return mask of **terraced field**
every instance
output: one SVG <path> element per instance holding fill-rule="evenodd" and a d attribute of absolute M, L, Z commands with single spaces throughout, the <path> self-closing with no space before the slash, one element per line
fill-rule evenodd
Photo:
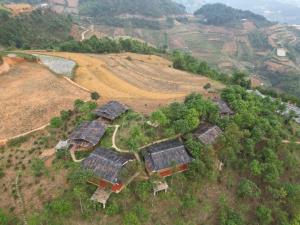
<path fill-rule="evenodd" d="M 101 96 L 101 101 L 104 102 L 111 100 L 118 100 L 128 105 L 139 112 L 148 113 L 152 111 L 156 108 L 171 102 L 184 99 L 184 97 L 192 92 L 198 92 L 208 97 L 213 97 L 217 93 L 208 93 L 203 87 L 206 83 L 211 83 L 213 87 L 216 91 L 224 87 L 219 83 L 202 76 L 195 76 L 188 73 L 171 68 L 171 62 L 158 56 L 152 56 L 127 53 L 120 54 L 98 55 L 70 53 L 43 53 L 53 55 L 70 59 L 76 62 L 78 66 L 75 73 L 74 80 L 76 83 L 92 91 L 97 91 Z"/>
<path fill-rule="evenodd" d="M 2 139 L 9 138 L 40 127 L 48 123 L 51 118 L 59 114 L 61 110 L 72 108 L 74 100 L 79 98 L 84 99 L 88 99 L 90 94 L 71 84 L 63 78 L 59 77 L 52 73 L 45 67 L 36 63 L 32 63 L 24 61 L 11 64 L 11 65 L 8 71 L 0 75 L 0 100 L 1 104 L 0 111 L 0 116 L 1 120 L 0 125 L 0 140 Z"/>

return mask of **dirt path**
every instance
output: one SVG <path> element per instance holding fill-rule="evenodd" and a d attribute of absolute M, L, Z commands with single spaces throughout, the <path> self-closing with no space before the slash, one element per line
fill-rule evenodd
<path fill-rule="evenodd" d="M 296 142 L 294 142 L 287 140 L 283 140 L 282 143 L 286 143 L 287 144 L 291 143 L 300 144 L 300 141 Z"/>
<path fill-rule="evenodd" d="M 81 41 L 84 41 L 86 38 L 86 34 L 89 32 L 93 33 L 94 31 L 94 25 L 90 25 L 90 27 L 88 28 L 86 28 L 82 26 L 80 27 L 84 29 L 84 30 L 81 34 Z"/>

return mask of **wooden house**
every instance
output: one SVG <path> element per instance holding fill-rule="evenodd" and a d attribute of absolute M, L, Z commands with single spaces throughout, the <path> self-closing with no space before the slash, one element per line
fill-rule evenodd
<path fill-rule="evenodd" d="M 106 104 L 95 110 L 94 113 L 95 114 L 99 117 L 112 121 L 116 119 L 122 115 L 124 113 L 130 109 L 126 106 L 116 101 L 111 101 Z"/>
<path fill-rule="evenodd" d="M 208 123 L 202 123 L 196 131 L 194 132 L 194 136 L 198 139 L 204 144 L 207 145 L 214 144 L 219 136 L 222 134 L 222 131 L 218 126 L 212 125 Z"/>
<path fill-rule="evenodd" d="M 221 99 L 214 99 L 214 101 L 213 101 L 217 106 L 219 110 L 221 117 L 227 116 L 231 116 L 235 114 L 234 113 L 230 108 L 226 102 Z"/>
<path fill-rule="evenodd" d="M 125 182 L 124 173 L 131 170 L 125 171 L 128 167 L 130 162 L 134 161 L 136 158 L 131 154 L 125 154 L 119 153 L 111 149 L 97 148 L 94 152 L 89 155 L 82 163 L 84 169 L 92 171 L 94 178 L 89 182 L 101 188 L 109 190 L 116 193 L 120 192 Z"/>
<path fill-rule="evenodd" d="M 188 169 L 188 165 L 192 160 L 192 158 L 187 151 L 184 145 L 178 140 L 169 140 L 171 141 L 166 141 L 149 146 L 142 149 L 142 153 L 145 161 L 145 165 L 147 172 L 151 175 L 155 173 L 162 177 L 166 177 L 171 175 L 175 173 L 184 171 Z"/>
<path fill-rule="evenodd" d="M 102 122 L 98 120 L 95 120 L 91 122 L 85 122 L 80 125 L 69 137 L 69 142 L 75 146 L 79 146 L 85 148 L 91 148 L 97 145 L 105 133 L 106 127 Z"/>

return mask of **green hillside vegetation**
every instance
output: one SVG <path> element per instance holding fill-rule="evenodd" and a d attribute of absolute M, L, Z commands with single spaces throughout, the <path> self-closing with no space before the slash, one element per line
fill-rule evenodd
<path fill-rule="evenodd" d="M 251 32 L 248 35 L 249 40 L 253 48 L 260 50 L 268 49 L 272 48 L 271 47 L 268 40 L 268 36 L 262 32 L 256 30 Z"/>
<path fill-rule="evenodd" d="M 139 28 L 153 30 L 160 30 L 164 28 L 169 28 L 173 26 L 174 22 L 173 19 L 169 19 L 173 21 L 172 23 L 169 23 L 168 19 L 164 21 L 157 21 L 152 19 L 136 18 L 130 18 L 126 19 L 115 17 L 96 17 L 95 20 L 96 23 L 102 25 L 110 26 L 114 27 L 133 28 Z"/>
<path fill-rule="evenodd" d="M 111 17 L 118 16 L 124 14 L 140 15 L 148 17 L 160 17 L 170 15 L 176 15 L 185 13 L 184 7 L 180 5 L 169 0 L 150 0 L 146 1 L 142 0 L 113 0 L 115 1 L 107 0 L 80 0 L 80 14 L 88 16 L 97 17 Z"/>
<path fill-rule="evenodd" d="M 4 3 L 22 3 L 35 4 L 39 4 L 45 2 L 44 0 L 0 0 L 0 4 L 1 2 Z"/>
<path fill-rule="evenodd" d="M 221 26 L 228 25 L 233 25 L 240 24 L 241 20 L 245 19 L 253 21 L 257 26 L 261 26 L 270 25 L 271 23 L 264 17 L 260 15 L 254 13 L 250 11 L 246 11 L 233 8 L 220 3 L 215 3 L 217 4 L 207 4 L 202 7 L 194 13 L 197 16 L 201 16 L 205 19 L 204 23 L 211 25 Z"/>
<path fill-rule="evenodd" d="M 122 124 L 121 128 L 132 134 L 139 132 L 137 136 L 131 135 L 124 141 L 132 151 L 137 151 L 144 143 L 144 138 L 158 139 L 166 135 L 182 134 L 184 143 L 194 158 L 187 172 L 174 175 L 165 179 L 172 188 L 165 194 L 160 193 L 154 198 L 152 192 L 152 181 L 158 178 L 153 177 L 149 180 L 139 179 L 134 180 L 128 187 L 119 194 L 114 194 L 110 197 L 106 210 L 99 205 L 89 200 L 96 188 L 86 182 L 92 176 L 89 172 L 81 169 L 79 164 L 73 163 L 70 159 L 68 152 L 59 151 L 53 163 L 56 173 L 67 170 L 68 185 L 62 195 L 46 203 L 40 212 L 26 214 L 29 225 L 47 224 L 56 225 L 89 223 L 94 224 L 102 223 L 109 224 L 139 225 L 144 224 L 202 224 L 241 225 L 252 224 L 281 225 L 285 224 L 294 225 L 299 223 L 300 198 L 299 169 L 299 153 L 297 144 L 282 145 L 282 140 L 296 138 L 292 130 L 292 120 L 282 117 L 280 113 L 284 110 L 280 102 L 267 98 L 263 99 L 255 95 L 247 93 L 245 89 L 240 86 L 229 86 L 221 94 L 222 98 L 227 101 L 236 113 L 232 118 L 221 118 L 215 105 L 198 94 L 188 95 L 183 103 L 175 102 L 152 113 L 149 118 L 131 111 L 127 113 L 115 123 Z M 93 119 L 91 112 L 97 105 L 93 102 L 85 102 L 77 100 L 74 105 L 74 111 L 69 111 L 67 117 L 65 112 L 61 114 L 59 126 L 51 128 L 51 132 L 46 136 L 48 145 L 54 143 L 64 137 L 67 128 L 74 125 L 74 117 L 77 125 L 80 121 Z M 197 140 L 193 138 L 192 132 L 202 121 L 208 121 L 221 127 L 224 132 L 218 143 L 218 150 L 211 146 L 204 146 Z M 22 224 L 7 210 L 0 210 L 0 220 L 3 225 Z M 29 168 L 35 172 L 31 176 L 49 176 L 43 171 L 48 170 L 40 161 L 33 160 Z M 216 160 L 221 160 L 224 164 L 223 170 L 219 171 L 215 165 Z M 150 120 L 159 124 L 156 128 L 149 126 L 145 121 Z M 109 137 L 104 138 L 111 138 L 113 132 L 109 132 Z M 143 172 L 143 164 L 139 169 Z M 10 150 L 7 145 L 5 150 Z M 36 139 L 41 138 L 37 134 Z M 216 196 L 217 200 L 211 200 Z"/>
<path fill-rule="evenodd" d="M 131 39 L 119 39 L 117 40 L 109 38 L 100 38 L 100 39 L 94 36 L 89 39 L 82 41 L 83 42 L 72 40 L 59 44 L 58 47 L 60 51 L 74 52 L 85 53 L 111 53 L 130 52 L 144 54 L 153 54 L 164 53 L 164 51 L 150 46 L 146 43 Z"/>
<path fill-rule="evenodd" d="M 25 14 L 15 17 L 10 16 L 0 11 L 0 15 L 2 19 L 0 19 L 0 45 L 5 47 L 28 48 L 45 48 L 55 44 L 59 42 L 68 40 L 72 24 L 72 20 L 69 16 L 59 15 L 50 11 L 41 11 L 37 10 L 29 14 Z"/>

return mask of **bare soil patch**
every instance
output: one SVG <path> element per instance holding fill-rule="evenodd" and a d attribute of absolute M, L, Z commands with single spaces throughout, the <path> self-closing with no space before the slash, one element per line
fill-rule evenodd
<path fill-rule="evenodd" d="M 13 15 L 18 15 L 22 13 L 27 13 L 32 11 L 33 9 L 31 5 L 29 4 L 24 3 L 16 4 L 10 3 L 12 4 L 6 4 L 5 7 L 9 9 L 9 11 L 10 9 Z"/>
<path fill-rule="evenodd" d="M 74 86 L 64 79 L 55 75 L 41 65 L 35 63 L 23 62 L 11 67 L 11 69 L 0 77 L 0 101 L 1 105 L 0 112 L 1 121 L 0 128 L 0 139 L 8 138 L 37 128 L 47 124 L 52 117 L 59 115 L 60 111 L 71 108 L 75 99 L 79 98 L 84 99 L 90 98 L 88 93 Z"/>
<path fill-rule="evenodd" d="M 215 95 L 207 92 L 203 87 L 206 84 L 211 82 L 213 89 L 218 90 L 223 88 L 223 85 L 218 82 L 209 79 L 203 76 L 195 76 L 191 74 L 171 68 L 171 62 L 158 56 L 148 55 L 142 55 L 130 53 L 101 55 L 82 54 L 72 53 L 59 53 L 44 53 L 63 57 L 77 61 L 78 67 L 75 73 L 74 81 L 80 85 L 92 91 L 97 91 L 101 96 L 101 101 L 105 102 L 111 100 L 118 100 L 128 105 L 138 112 L 147 113 L 151 112 L 161 106 L 175 101 L 179 101 L 192 92 L 198 92 L 207 97 L 211 97 Z"/>

